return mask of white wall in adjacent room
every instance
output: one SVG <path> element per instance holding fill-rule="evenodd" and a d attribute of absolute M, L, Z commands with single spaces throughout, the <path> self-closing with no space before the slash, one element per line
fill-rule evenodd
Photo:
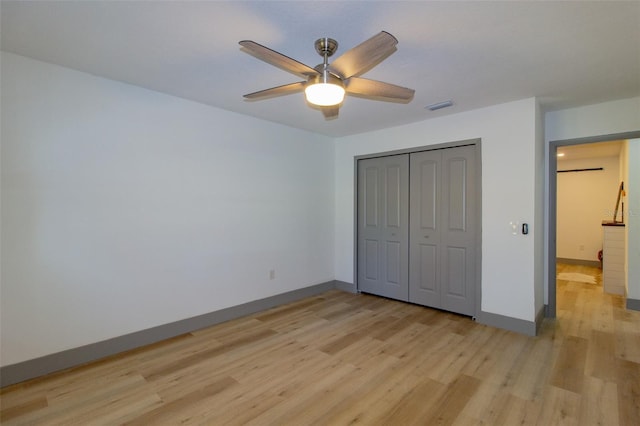
<path fill-rule="evenodd" d="M 602 220 L 612 220 L 620 182 L 618 157 L 594 158 L 558 161 L 558 170 L 571 170 L 597 168 L 601 168 L 605 170 L 591 171 L 557 173 L 557 258 L 581 260 L 598 262 L 597 252 L 602 249 Z"/>
<path fill-rule="evenodd" d="M 2 53 L 1 192 L 2 223 L 1 308 L 1 365 L 8 365 L 327 281 L 334 280 L 333 204 L 334 192 L 332 139 L 7 53 Z M 273 268 L 276 279 L 268 279 Z"/>

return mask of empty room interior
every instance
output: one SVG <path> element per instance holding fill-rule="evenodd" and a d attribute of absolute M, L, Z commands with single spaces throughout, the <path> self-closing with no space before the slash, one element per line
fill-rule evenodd
<path fill-rule="evenodd" d="M 640 2 L 228 1 L 0 1 L 0 423 L 12 424 L 277 424 L 640 425 Z"/>

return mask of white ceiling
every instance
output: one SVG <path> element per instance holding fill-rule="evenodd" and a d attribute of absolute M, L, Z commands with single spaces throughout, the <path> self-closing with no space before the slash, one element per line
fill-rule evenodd
<path fill-rule="evenodd" d="M 622 2 L 471 1 L 467 2 L 334 1 L 324 2 L 303 1 L 283 2 L 261 1 L 4 1 L 0 5 L 1 46 L 3 50 L 241 113 L 331 136 L 340 136 L 389 127 L 534 96 L 538 97 L 545 110 L 559 109 L 640 95 L 640 1 Z M 242 94 L 296 81 L 297 77 L 262 62 L 240 50 L 239 41 L 248 38 L 312 66 L 322 61 L 313 48 L 314 39 L 327 36 L 336 39 L 340 45 L 335 57 L 382 30 L 390 32 L 399 40 L 398 51 L 363 76 L 416 89 L 416 95 L 410 104 L 398 104 L 347 97 L 336 120 L 326 121 L 320 112 L 305 105 L 302 93 L 255 102 L 244 101 Z M 426 105 L 451 99 L 455 107 L 433 112 L 424 109 Z"/>

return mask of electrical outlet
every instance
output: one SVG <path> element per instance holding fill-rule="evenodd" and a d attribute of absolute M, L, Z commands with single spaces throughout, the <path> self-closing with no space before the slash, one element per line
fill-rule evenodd
<path fill-rule="evenodd" d="M 271 269 L 269 272 L 269 278 L 270 280 L 274 280 L 275 278 L 275 269 Z"/>

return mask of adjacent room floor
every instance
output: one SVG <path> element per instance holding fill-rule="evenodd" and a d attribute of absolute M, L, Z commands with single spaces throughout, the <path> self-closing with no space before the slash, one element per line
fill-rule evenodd
<path fill-rule="evenodd" d="M 559 279 L 557 290 L 557 320 L 545 320 L 538 337 L 530 337 L 474 323 L 470 318 L 377 297 L 334 291 L 185 335 L 81 367 L 2 389 L 0 396 L 2 424 L 256 424 L 403 424 L 511 425 L 515 424 L 640 425 L 640 312 L 625 310 L 623 297 L 603 294 L 600 269 L 558 264 Z"/>

